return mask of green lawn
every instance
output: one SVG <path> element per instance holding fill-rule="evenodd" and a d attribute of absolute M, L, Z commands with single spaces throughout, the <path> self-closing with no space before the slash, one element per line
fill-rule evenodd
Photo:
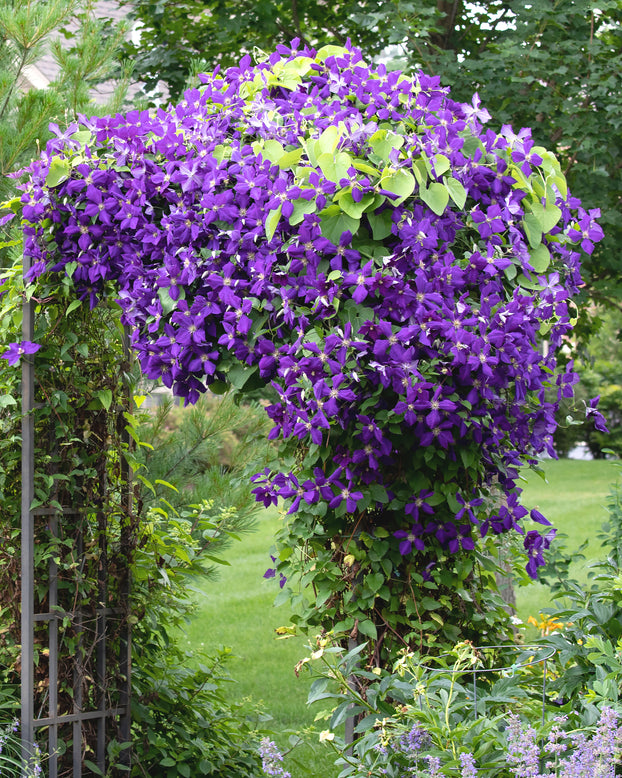
<path fill-rule="evenodd" d="M 543 463 L 546 482 L 533 472 L 527 472 L 522 502 L 529 509 L 536 507 L 550 520 L 560 533 L 567 535 L 564 544 L 569 550 L 578 549 L 585 540 L 590 541 L 583 560 L 578 560 L 571 572 L 580 580 L 586 580 L 588 565 L 599 558 L 600 544 L 596 537 L 607 518 L 606 505 L 611 485 L 616 482 L 620 473 L 619 463 L 610 461 L 549 460 Z M 517 603 L 519 616 L 524 620 L 530 615 L 537 616 L 541 609 L 551 605 L 550 597 L 544 587 L 536 583 L 517 591 Z"/>
<path fill-rule="evenodd" d="M 309 681 L 306 675 L 296 678 L 293 667 L 306 653 L 303 639 L 277 640 L 274 631 L 278 626 L 288 623 L 287 607 L 273 608 L 272 602 L 277 589 L 275 582 L 263 579 L 263 573 L 270 565 L 269 549 L 279 522 L 276 512 L 271 510 L 260 514 L 257 530 L 229 549 L 228 558 L 232 566 L 223 568 L 218 582 L 207 584 L 199 599 L 199 612 L 188 628 L 188 641 L 195 646 L 203 645 L 207 650 L 222 645 L 231 647 L 236 657 L 229 667 L 237 682 L 231 689 L 231 695 L 237 699 L 249 698 L 261 704 L 264 711 L 272 716 L 275 732 L 313 724 L 315 710 L 309 712 L 305 703 Z M 595 537 L 606 518 L 605 505 L 610 486 L 618 477 L 618 468 L 611 461 L 545 461 L 546 483 L 533 473 L 527 473 L 523 502 L 527 508 L 538 507 L 558 529 L 568 535 L 567 546 L 574 549 L 589 538 L 588 561 L 598 558 L 599 545 Z M 337 773 L 327 752 L 298 749 L 294 754 L 301 763 L 287 763 L 293 778 L 333 778 Z M 519 616 L 525 619 L 551 603 L 543 587 L 535 584 L 518 591 Z M 585 565 L 578 563 L 575 574 L 585 578 Z M 287 742 L 287 736 L 278 739 L 283 747 Z M 325 726 L 319 721 L 319 730 Z"/>
<path fill-rule="evenodd" d="M 195 619 L 187 628 L 188 639 L 191 645 L 204 647 L 208 653 L 211 647 L 230 646 L 235 656 L 229 667 L 236 681 L 231 690 L 232 699 L 250 698 L 274 719 L 268 726 L 279 732 L 312 725 L 316 710 L 307 709 L 306 700 L 310 679 L 305 671 L 297 678 L 294 671 L 297 662 L 308 654 L 303 638 L 277 639 L 274 629 L 289 623 L 287 607 L 274 608 L 272 604 L 279 585 L 275 581 L 263 579 L 263 573 L 271 564 L 269 550 L 280 520 L 273 509 L 260 513 L 257 531 L 246 536 L 229 550 L 230 567 L 223 567 L 218 581 L 208 583 L 199 599 L 199 609 Z M 336 773 L 326 748 L 318 744 L 314 751 L 302 747 L 296 748 L 287 762 L 294 778 L 328 778 Z M 280 746 L 287 747 L 287 736 L 276 738 Z M 322 722 L 317 723 L 318 732 L 327 726 Z M 309 736 L 310 742 L 317 742 L 318 734 Z"/>

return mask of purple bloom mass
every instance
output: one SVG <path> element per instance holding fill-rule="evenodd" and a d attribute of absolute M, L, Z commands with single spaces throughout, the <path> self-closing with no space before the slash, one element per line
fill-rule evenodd
<path fill-rule="evenodd" d="M 556 158 L 533 144 L 529 130 L 486 129 L 487 113 L 476 96 L 470 105 L 454 102 L 438 78 L 420 73 L 413 77 L 367 65 L 355 48 L 299 49 L 297 41 L 255 66 L 246 56 L 237 68 L 203 76 L 178 105 L 156 111 L 87 119 L 51 141 L 43 157 L 31 166 L 22 197 L 26 250 L 36 276 L 45 269 L 62 274 L 68 265 L 79 295 L 95 305 L 112 281 L 145 376 L 162 381 L 191 403 L 210 385 L 250 389 L 271 382 L 278 400 L 266 410 L 275 425 L 270 435 L 295 449 L 296 472 L 265 472 L 255 477 L 256 497 L 266 505 L 286 498 L 295 510 L 313 510 L 324 519 L 328 536 L 347 521 L 369 532 L 380 525 L 404 555 L 431 553 L 440 545 L 452 551 L 473 548 L 478 535 L 522 529 L 516 500 L 518 468 L 543 453 L 551 454 L 557 401 L 572 394 L 573 368 L 558 370 L 555 353 L 571 330 L 568 303 L 580 284 L 579 247 L 589 253 L 602 235 L 594 211 L 586 212 L 569 193 Z M 529 572 L 534 576 L 547 541 L 528 534 Z M 67 165 L 67 178 L 49 174 L 52 165 Z M 484 500 L 493 488 L 506 499 Z M 594 406 L 587 412 L 602 423 Z"/>

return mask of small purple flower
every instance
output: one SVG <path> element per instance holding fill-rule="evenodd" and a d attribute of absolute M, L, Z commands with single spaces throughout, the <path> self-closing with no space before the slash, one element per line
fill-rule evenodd
<path fill-rule="evenodd" d="M 412 526 L 411 530 L 398 530 L 393 533 L 394 536 L 400 540 L 399 547 L 399 552 L 404 556 L 412 552 L 413 546 L 418 550 L 422 551 L 425 549 L 425 545 L 420 536 L 422 529 L 421 525 L 417 524 Z"/>
<path fill-rule="evenodd" d="M 608 429 L 606 425 L 605 417 L 603 415 L 597 408 L 601 396 L 598 396 L 589 401 L 589 404 L 585 404 L 585 418 L 593 420 L 595 428 L 600 432 L 607 433 Z"/>
<path fill-rule="evenodd" d="M 26 354 L 30 355 L 36 353 L 41 347 L 42 345 L 27 341 L 18 342 L 9 344 L 7 350 L 2 354 L 2 358 L 6 359 L 11 366 L 15 366 L 19 363 L 22 356 Z"/>
<path fill-rule="evenodd" d="M 283 768 L 283 756 L 274 742 L 267 738 L 262 738 L 259 747 L 259 754 L 262 760 L 262 768 L 266 776 L 270 776 L 274 778 L 291 778 L 291 773 Z"/>

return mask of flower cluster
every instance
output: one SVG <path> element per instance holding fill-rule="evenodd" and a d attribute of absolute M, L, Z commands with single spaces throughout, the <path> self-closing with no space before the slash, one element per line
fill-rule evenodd
<path fill-rule="evenodd" d="M 588 253 L 602 236 L 595 211 L 586 212 L 569 193 L 555 157 L 533 143 L 529 130 L 485 129 L 488 116 L 476 96 L 471 104 L 456 104 L 434 76 L 409 76 L 366 65 L 356 48 L 300 49 L 296 40 L 256 66 L 246 56 L 236 68 L 201 77 L 201 87 L 189 90 L 180 104 L 166 109 L 82 121 L 60 132 L 30 169 L 22 200 L 27 255 L 33 280 L 48 270 L 70 276 L 80 296 L 94 305 L 113 285 L 145 376 L 162 381 L 191 403 L 208 387 L 244 390 L 271 383 L 279 399 L 266 410 L 275 424 L 271 434 L 303 452 L 292 471 L 260 473 L 255 479 L 257 499 L 268 505 L 282 499 L 339 517 L 367 514 L 395 533 L 404 556 L 440 545 L 452 552 L 472 549 L 478 535 L 518 530 L 526 513 L 517 500 L 518 467 L 551 449 L 557 402 L 572 394 L 573 370 L 558 372 L 555 355 L 571 328 L 570 299 L 580 285 L 579 246 Z M 547 541 L 527 536 L 533 576 Z M 492 503 L 482 498 L 494 488 L 506 496 Z"/>

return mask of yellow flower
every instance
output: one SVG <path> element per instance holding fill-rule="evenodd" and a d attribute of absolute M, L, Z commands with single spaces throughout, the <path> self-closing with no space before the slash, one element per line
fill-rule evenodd
<path fill-rule="evenodd" d="M 333 741 L 335 736 L 334 733 L 329 730 L 325 730 L 320 733 L 319 738 L 319 742 Z"/>

